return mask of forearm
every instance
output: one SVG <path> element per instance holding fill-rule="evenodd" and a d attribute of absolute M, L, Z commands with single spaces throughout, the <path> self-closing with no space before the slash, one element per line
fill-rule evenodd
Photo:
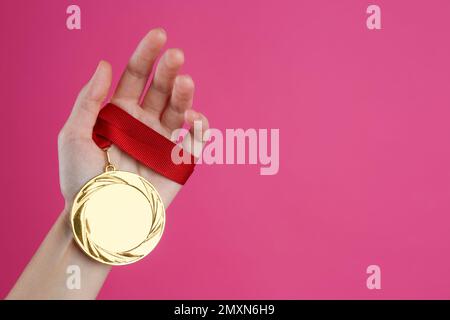
<path fill-rule="evenodd" d="M 95 299 L 105 280 L 111 268 L 110 266 L 102 264 L 93 260 L 84 254 L 74 241 L 72 235 L 67 213 L 63 212 L 59 217 L 53 226 L 43 242 L 31 260 L 10 292 L 6 299 Z M 79 267 L 80 273 L 80 289 L 72 288 L 67 285 L 67 280 L 71 275 L 68 271 L 69 266 L 74 266 Z"/>

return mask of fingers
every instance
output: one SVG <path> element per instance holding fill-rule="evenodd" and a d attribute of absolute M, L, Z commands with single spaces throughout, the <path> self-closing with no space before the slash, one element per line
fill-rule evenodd
<path fill-rule="evenodd" d="M 185 119 L 190 127 L 189 134 L 190 137 L 187 139 L 183 139 L 182 146 L 185 150 L 191 153 L 194 157 L 199 158 L 201 154 L 204 143 L 208 140 L 207 131 L 209 128 L 209 123 L 207 118 L 202 114 L 196 111 L 192 110 L 187 110 L 185 113 Z"/>
<path fill-rule="evenodd" d="M 111 65 L 105 61 L 100 61 L 94 74 L 88 83 L 84 87 L 79 94 L 75 103 L 71 114 L 67 122 L 67 126 L 78 131 L 82 134 L 91 135 L 92 133 L 92 129 L 96 121 L 98 113 L 103 102 L 106 98 L 112 81 L 112 72 Z"/>
<path fill-rule="evenodd" d="M 153 81 L 148 91 L 143 100 L 142 107 L 155 115 L 159 118 L 162 112 L 168 103 L 177 74 L 184 62 L 184 55 L 182 51 L 178 49 L 169 49 L 164 54 L 158 64 Z"/>
<path fill-rule="evenodd" d="M 137 104 L 143 91 L 154 64 L 159 54 L 167 39 L 165 31 L 160 28 L 150 31 L 141 41 L 131 57 L 118 85 L 113 97 L 113 100 L 130 100 Z"/>
<path fill-rule="evenodd" d="M 191 108 L 193 100 L 194 92 L 194 83 L 191 77 L 187 75 L 182 75 L 176 77 L 170 98 L 169 105 L 165 108 L 161 117 L 161 122 L 170 132 L 178 128 L 182 127 L 185 120 L 185 111 Z"/>

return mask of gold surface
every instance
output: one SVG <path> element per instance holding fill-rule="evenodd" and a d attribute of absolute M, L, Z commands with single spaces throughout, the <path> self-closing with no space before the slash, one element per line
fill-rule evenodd
<path fill-rule="evenodd" d="M 87 255 L 100 262 L 112 265 L 123 265 L 132 263 L 141 259 L 151 252 L 160 240 L 164 229 L 165 219 L 165 210 L 160 196 L 152 184 L 140 176 L 133 173 L 116 170 L 108 161 L 105 172 L 95 177 L 85 184 L 77 195 L 73 204 L 70 218 L 74 235 L 76 241 Z"/>

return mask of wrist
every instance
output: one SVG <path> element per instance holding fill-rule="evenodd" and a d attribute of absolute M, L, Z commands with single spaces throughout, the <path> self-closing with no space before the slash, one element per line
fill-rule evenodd
<path fill-rule="evenodd" d="M 66 204 L 61 212 L 59 217 L 58 219 L 58 223 L 60 223 L 65 235 L 68 238 L 73 239 L 72 226 L 71 227 L 70 216 L 70 208 L 72 207 Z"/>

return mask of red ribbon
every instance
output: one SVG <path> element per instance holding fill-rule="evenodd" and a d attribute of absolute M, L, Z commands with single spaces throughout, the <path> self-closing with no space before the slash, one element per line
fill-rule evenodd
<path fill-rule="evenodd" d="M 182 160 L 184 150 L 179 146 L 133 117 L 124 110 L 110 103 L 101 109 L 94 127 L 93 134 L 93 139 L 98 146 L 103 149 L 108 147 L 113 144 L 143 164 L 171 180 L 183 185 L 192 173 L 195 165 L 195 158 L 190 154 L 190 164 L 183 163 L 179 164 L 175 164 L 171 157 L 172 151 L 174 147 Z"/>

